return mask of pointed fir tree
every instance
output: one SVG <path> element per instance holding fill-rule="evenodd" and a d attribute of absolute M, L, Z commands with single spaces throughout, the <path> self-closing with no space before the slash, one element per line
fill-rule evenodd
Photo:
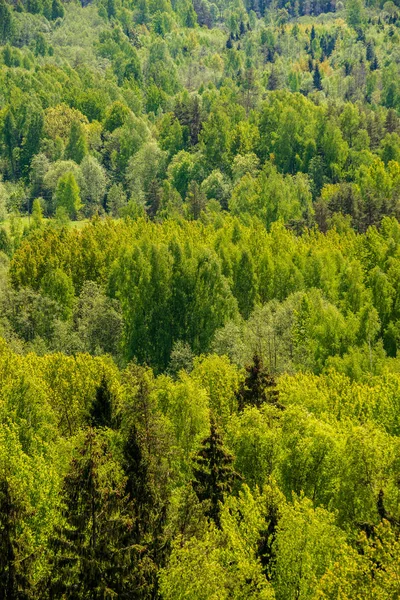
<path fill-rule="evenodd" d="M 192 486 L 200 502 L 206 502 L 206 508 L 205 514 L 214 521 L 218 528 L 220 525 L 220 520 L 221 506 L 224 501 L 226 495 L 232 492 L 235 482 L 242 478 L 235 472 L 233 464 L 235 459 L 224 446 L 221 434 L 217 427 L 215 420 L 211 418 L 210 435 L 203 440 L 201 448 L 194 457 Z"/>
<path fill-rule="evenodd" d="M 322 80 L 320 70 L 318 64 L 316 64 L 313 76 L 313 85 L 316 90 L 322 90 Z"/>
<path fill-rule="evenodd" d="M 29 575 L 30 557 L 20 531 L 21 524 L 26 517 L 26 511 L 20 501 L 15 498 L 10 488 L 9 482 L 6 477 L 2 477 L 0 481 L 0 600 L 28 600 L 31 596 L 31 584 Z"/>
<path fill-rule="evenodd" d="M 143 451 L 137 428 L 132 426 L 129 431 L 124 447 L 124 470 L 127 477 L 125 491 L 133 510 L 133 520 L 132 537 L 134 542 L 140 549 L 135 576 L 136 580 L 136 589 L 141 591 L 136 596 L 132 591 L 132 599 L 143 600 L 149 600 L 157 596 L 158 579 L 157 575 L 159 568 L 165 566 L 165 560 L 159 556 L 159 550 L 163 545 L 162 541 L 164 534 L 163 524 L 159 526 L 160 509 L 159 500 L 154 488 L 148 462 Z"/>
<path fill-rule="evenodd" d="M 90 410 L 89 419 L 89 424 L 93 427 L 97 428 L 104 427 L 112 427 L 113 414 L 112 395 L 106 379 L 103 374 L 101 382 L 96 391 L 96 396 Z"/>
<path fill-rule="evenodd" d="M 264 573 L 268 580 L 271 580 L 274 569 L 276 558 L 275 540 L 279 521 L 279 513 L 278 506 L 272 502 L 268 508 L 264 527 L 261 530 L 258 544 L 257 553 L 263 568 Z"/>
<path fill-rule="evenodd" d="M 52 7 L 51 16 L 52 20 L 56 20 L 58 18 L 63 18 L 65 13 L 63 5 L 61 1 L 59 0 L 52 0 Z"/>
<path fill-rule="evenodd" d="M 239 411 L 243 411 L 246 406 L 253 406 L 260 408 L 264 403 L 268 403 L 272 404 L 278 408 L 283 410 L 283 406 L 279 401 L 279 392 L 274 377 L 265 369 L 259 356 L 255 354 L 251 365 L 246 366 L 247 375 L 237 394 Z"/>
<path fill-rule="evenodd" d="M 86 433 L 75 457 L 71 463 L 69 472 L 65 478 L 62 493 L 62 513 L 61 524 L 56 527 L 50 542 L 50 575 L 45 587 L 49 598 L 53 599 L 70 598 L 94 600 L 102 600 L 113 597 L 123 600 L 131 599 L 135 581 L 137 558 L 140 548 L 136 547 L 131 533 L 133 529 L 132 511 L 124 492 L 124 479 L 116 474 L 116 465 L 111 463 L 111 457 L 106 444 L 91 427 Z"/>
<path fill-rule="evenodd" d="M 137 519 L 135 523 L 135 531 L 136 541 L 143 540 L 152 527 L 151 523 L 152 519 L 152 513 L 156 506 L 156 501 L 155 494 L 150 481 L 149 465 L 143 452 L 139 439 L 139 435 L 136 426 L 132 426 L 129 431 L 124 447 L 124 470 L 127 478 L 126 487 L 126 492 L 133 504 Z"/>

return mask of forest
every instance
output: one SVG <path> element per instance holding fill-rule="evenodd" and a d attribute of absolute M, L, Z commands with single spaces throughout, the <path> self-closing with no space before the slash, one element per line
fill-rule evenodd
<path fill-rule="evenodd" d="M 0 600 L 396 600 L 400 595 L 400 0 L 0 0 Z"/>

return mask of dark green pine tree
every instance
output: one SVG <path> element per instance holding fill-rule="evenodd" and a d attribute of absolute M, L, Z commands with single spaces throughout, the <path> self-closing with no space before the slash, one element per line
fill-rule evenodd
<path fill-rule="evenodd" d="M 257 550 L 257 554 L 262 565 L 264 573 L 268 580 L 270 580 L 273 574 L 276 557 L 275 547 L 274 543 L 276 538 L 276 534 L 279 520 L 279 512 L 278 507 L 274 502 L 268 507 L 268 511 L 266 516 L 265 525 L 261 531 Z"/>
<path fill-rule="evenodd" d="M 268 403 L 272 404 L 278 408 L 283 409 L 283 405 L 279 401 L 279 392 L 274 378 L 263 366 L 261 358 L 256 354 L 253 358 L 253 364 L 246 366 L 247 375 L 237 394 L 239 411 L 243 411 L 246 406 L 253 406 L 260 408 L 264 403 Z"/>
<path fill-rule="evenodd" d="M 322 79 L 318 64 L 316 64 L 313 76 L 313 85 L 316 90 L 322 90 Z"/>
<path fill-rule="evenodd" d="M 200 502 L 207 502 L 206 515 L 213 520 L 218 527 L 220 527 L 220 521 L 221 505 L 224 501 L 226 495 L 232 492 L 235 482 L 242 478 L 235 472 L 233 464 L 234 458 L 223 445 L 223 439 L 217 427 L 215 420 L 211 418 L 210 435 L 203 440 L 201 448 L 194 458 L 192 486 Z"/>
<path fill-rule="evenodd" d="M 51 559 L 49 580 L 46 584 L 46 594 L 53 600 L 69 599 L 74 600 L 104 600 L 115 597 L 120 600 L 131 599 L 135 584 L 137 557 L 140 551 L 135 545 L 132 534 L 133 528 L 132 510 L 124 492 L 124 480 L 113 476 L 115 472 L 107 462 L 111 459 L 106 444 L 91 427 L 87 432 L 65 479 L 62 492 L 62 515 L 61 524 L 56 527 L 50 543 Z"/>
<path fill-rule="evenodd" d="M 165 565 L 166 553 L 161 551 L 165 548 L 164 537 L 165 513 L 155 488 L 149 464 L 142 446 L 137 428 L 133 425 L 129 431 L 124 447 L 124 469 L 127 478 L 125 492 L 131 504 L 134 517 L 133 522 L 132 537 L 135 544 L 141 548 L 135 572 L 136 583 L 135 588 L 136 592 L 132 591 L 132 600 L 149 600 L 157 596 L 158 579 L 157 577 L 158 569 Z"/>
<path fill-rule="evenodd" d="M 52 0 L 52 7 L 51 16 L 52 20 L 56 20 L 58 18 L 63 18 L 65 13 L 64 8 L 61 1 L 59 0 Z"/>
<path fill-rule="evenodd" d="M 0 600 L 27 600 L 31 597 L 30 593 L 31 587 L 29 573 L 29 567 L 31 563 L 29 559 L 30 554 L 26 549 L 23 539 L 20 532 L 20 526 L 26 516 L 26 511 L 21 503 L 14 496 L 11 490 L 7 478 L 3 477 L 0 481 Z"/>
<path fill-rule="evenodd" d="M 113 398 L 106 379 L 104 375 L 100 384 L 96 391 L 96 396 L 89 413 L 89 424 L 93 427 L 97 428 L 102 427 L 112 427 L 113 419 Z"/>
<path fill-rule="evenodd" d="M 107 0 L 107 15 L 110 20 L 112 18 L 116 16 L 115 0 Z"/>

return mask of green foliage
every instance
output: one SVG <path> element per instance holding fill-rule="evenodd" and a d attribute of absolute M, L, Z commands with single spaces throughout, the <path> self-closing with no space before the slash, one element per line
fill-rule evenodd
<path fill-rule="evenodd" d="M 400 342 L 400 157 L 399 10 L 394 3 L 262 0 L 100 0 L 97 4 L 45 0 L 0 1 L 0 598 L 43 599 L 294 599 L 391 600 L 398 597 L 399 526 Z"/>
<path fill-rule="evenodd" d="M 57 209 L 64 209 L 66 213 L 70 218 L 75 217 L 82 206 L 80 195 L 80 190 L 73 173 L 71 172 L 67 172 L 59 178 L 57 185 L 55 194 Z"/>
<path fill-rule="evenodd" d="M 192 486 L 200 502 L 207 503 L 205 514 L 213 520 L 217 527 L 220 527 L 220 518 L 221 506 L 226 495 L 232 491 L 235 481 L 238 477 L 232 466 L 233 458 L 224 448 L 221 436 L 215 422 L 212 418 L 211 423 L 210 435 L 202 441 L 202 449 L 196 454 L 194 461 Z"/>

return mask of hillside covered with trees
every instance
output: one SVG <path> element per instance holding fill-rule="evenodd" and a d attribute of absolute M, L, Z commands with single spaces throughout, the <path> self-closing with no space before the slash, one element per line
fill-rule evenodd
<path fill-rule="evenodd" d="M 0 600 L 394 600 L 400 593 L 400 2 L 369 0 L 88 0 L 0 0 Z"/>

